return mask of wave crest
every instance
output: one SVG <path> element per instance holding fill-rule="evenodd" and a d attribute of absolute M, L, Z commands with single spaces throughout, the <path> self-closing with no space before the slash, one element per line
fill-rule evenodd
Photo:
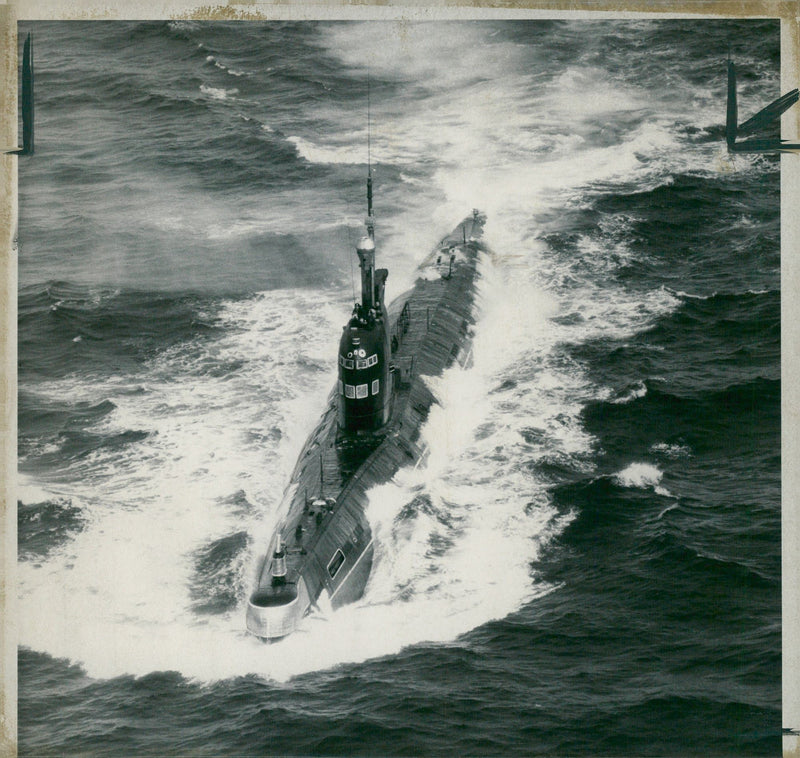
<path fill-rule="evenodd" d="M 663 472 L 654 465 L 640 462 L 636 462 L 631 464 L 624 469 L 613 475 L 613 478 L 616 483 L 624 487 L 637 488 L 648 488 L 652 487 L 656 493 L 666 496 L 670 496 L 669 491 L 664 488 L 659 486 L 663 477 Z"/>

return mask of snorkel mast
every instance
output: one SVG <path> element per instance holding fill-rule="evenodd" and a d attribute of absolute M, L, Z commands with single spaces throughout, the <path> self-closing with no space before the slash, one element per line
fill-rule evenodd
<path fill-rule="evenodd" d="M 375 251 L 374 232 L 375 222 L 373 212 L 373 180 L 371 166 L 371 115 L 370 82 L 368 78 L 368 165 L 367 188 L 367 217 L 365 221 L 367 235 L 360 240 L 357 246 L 356 251 L 359 258 L 361 271 L 362 294 L 361 301 L 362 315 L 369 315 L 371 310 L 375 316 L 375 308 L 380 309 L 380 304 L 383 299 L 382 294 L 382 282 L 380 288 L 380 294 L 376 290 Z"/>

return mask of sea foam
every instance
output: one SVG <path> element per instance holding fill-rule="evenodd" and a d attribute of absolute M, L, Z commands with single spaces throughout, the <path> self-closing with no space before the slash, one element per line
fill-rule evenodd
<path fill-rule="evenodd" d="M 620 485 L 624 487 L 639 488 L 652 488 L 658 494 L 670 497 L 671 493 L 660 485 L 663 478 L 663 472 L 652 464 L 638 462 L 631 464 L 613 476 L 614 480 Z"/>

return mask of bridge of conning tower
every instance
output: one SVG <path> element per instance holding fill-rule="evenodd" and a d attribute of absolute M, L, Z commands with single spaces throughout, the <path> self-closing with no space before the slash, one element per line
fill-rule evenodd
<path fill-rule="evenodd" d="M 351 319 L 344 328 L 339 348 L 338 415 L 339 426 L 342 431 L 356 435 L 374 433 L 387 423 L 390 415 L 392 386 L 390 380 L 390 350 L 388 330 L 388 316 L 384 300 L 384 293 L 388 270 L 375 268 L 375 245 L 372 236 L 372 218 L 371 213 L 366 223 L 369 234 L 361 239 L 356 250 L 361 268 L 361 303 L 355 306 Z"/>

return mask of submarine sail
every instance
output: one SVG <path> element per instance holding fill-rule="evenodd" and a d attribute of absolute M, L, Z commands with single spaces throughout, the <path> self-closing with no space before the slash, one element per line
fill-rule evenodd
<path fill-rule="evenodd" d="M 485 249 L 482 240 L 485 216 L 476 210 L 440 242 L 419 268 L 416 284 L 387 308 L 384 299 L 388 270 L 375 268 L 374 220 L 372 214 L 372 172 L 367 181 L 368 214 L 365 234 L 356 247 L 361 273 L 361 297 L 343 330 L 338 349 L 338 377 L 320 421 L 305 444 L 284 495 L 279 523 L 257 566 L 254 588 L 247 603 L 246 624 L 249 633 L 270 641 L 295 632 L 304 617 L 326 594 L 333 609 L 359 599 L 364 592 L 373 563 L 373 536 L 365 513 L 371 487 L 390 480 L 400 468 L 417 462 L 423 453 L 418 434 L 435 399 L 422 377 L 436 376 L 456 362 L 466 363 L 469 354 L 478 258 Z"/>

